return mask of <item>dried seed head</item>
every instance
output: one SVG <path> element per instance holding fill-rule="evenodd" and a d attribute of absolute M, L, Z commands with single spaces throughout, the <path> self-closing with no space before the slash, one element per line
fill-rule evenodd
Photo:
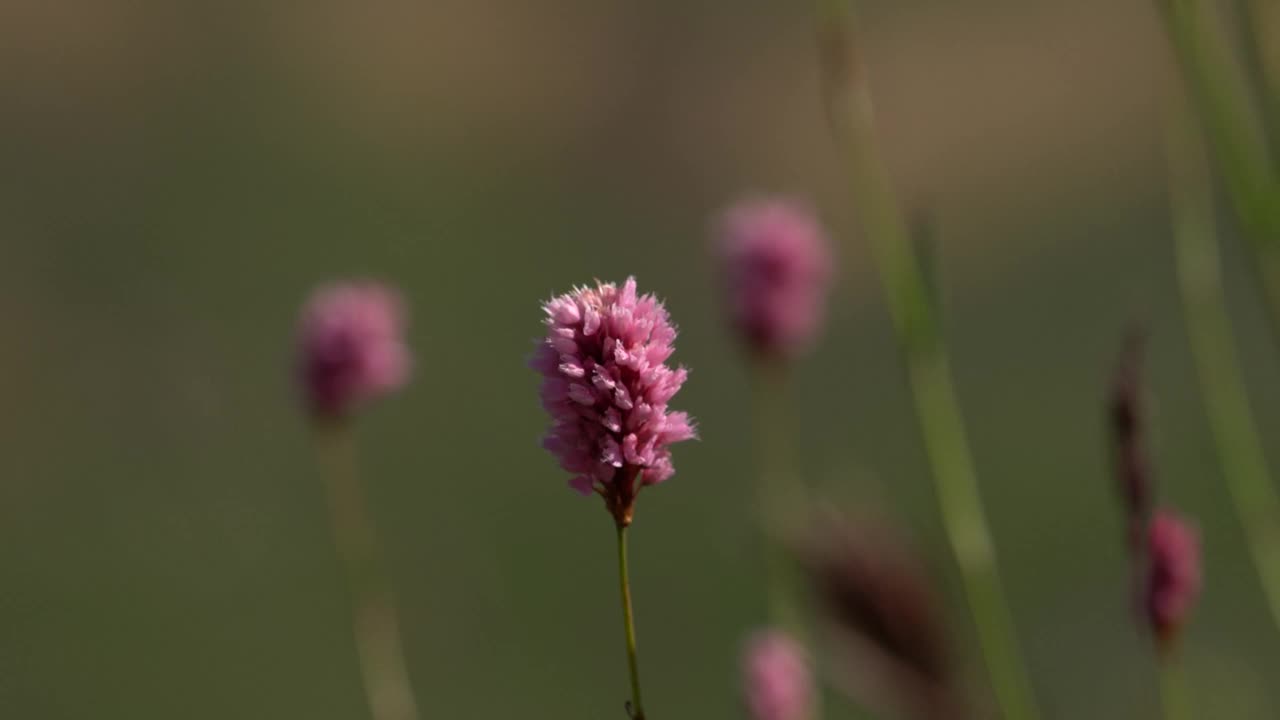
<path fill-rule="evenodd" d="M 1108 400 L 1108 410 L 1115 481 L 1123 504 L 1131 545 L 1138 548 L 1153 504 L 1154 492 L 1153 474 L 1147 447 L 1147 432 L 1142 378 L 1143 338 L 1136 330 L 1127 337 L 1114 372 Z"/>

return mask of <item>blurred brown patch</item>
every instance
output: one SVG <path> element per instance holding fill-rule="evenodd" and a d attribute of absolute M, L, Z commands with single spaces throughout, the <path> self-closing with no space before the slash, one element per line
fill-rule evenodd
<path fill-rule="evenodd" d="M 925 570 L 905 541 L 885 524 L 869 522 L 828 521 L 801 546 L 800 556 L 832 632 L 827 652 L 834 661 L 837 684 L 861 702 L 876 708 L 889 707 L 919 718 L 959 718 L 966 714 L 956 691 L 946 631 L 940 612 L 940 604 Z"/>
<path fill-rule="evenodd" d="M 551 146 L 578 163 L 645 164 L 709 189 L 758 177 L 783 190 L 838 177 L 818 98 L 812 17 L 804 4 L 743 14 L 711 8 L 678 12 L 658 6 L 564 0 L 533 4 L 505 0 L 347 3 L 328 0 L 298 9 L 274 2 L 248 9 L 215 4 L 72 0 L 58 3 L 17 2 L 0 5 L 0 89 L 43 107 L 73 106 L 104 114 L 142 103 L 156 87 L 203 79 L 183 68 L 244 58 L 285 74 L 286 86 L 334 125 L 391 150 L 425 146 L 500 152 L 509 147 Z M 936 199 L 945 221 L 1033 214 L 1069 194 L 1097 195 L 1145 185 L 1158 162 L 1151 129 L 1168 65 L 1163 37 L 1149 7 L 1086 0 L 1075 3 L 1004 3 L 963 9 L 906 3 L 871 19 L 861 30 L 886 154 L 907 200 L 924 196 Z M 829 191 L 832 204 L 847 205 L 837 183 Z M 92 126 L 97 116 L 80 116 L 78 122 Z M 998 233 L 973 235 L 998 243 Z"/>

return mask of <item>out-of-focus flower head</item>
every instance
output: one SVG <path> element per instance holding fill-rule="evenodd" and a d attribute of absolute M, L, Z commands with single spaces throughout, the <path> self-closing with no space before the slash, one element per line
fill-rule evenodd
<path fill-rule="evenodd" d="M 813 685 L 811 663 L 803 648 L 784 632 L 770 629 L 758 631 L 746 641 L 742 654 L 742 667 L 744 700 L 751 720 L 807 720 L 813 703 Z"/>
<path fill-rule="evenodd" d="M 405 311 L 399 295 L 389 287 L 375 282 L 363 281 L 329 285 L 316 290 L 302 309 L 298 337 L 298 377 L 308 406 L 314 417 L 325 419 L 343 418 L 362 403 L 400 388 L 408 381 L 411 363 L 410 354 L 404 342 Z"/>
<path fill-rule="evenodd" d="M 821 326 L 831 278 L 831 253 L 828 240 L 813 212 L 798 202 L 779 198 L 752 198 L 740 202 L 726 211 L 720 220 L 714 240 L 714 250 L 723 271 L 730 317 L 736 330 L 753 352 L 769 357 L 789 357 L 808 346 Z"/>
<path fill-rule="evenodd" d="M 1147 535 L 1144 605 L 1148 621 L 1161 648 L 1168 649 L 1175 642 L 1180 629 L 1184 626 L 1200 592 L 1201 582 L 1200 546 L 1197 532 L 1182 518 L 1167 510 L 1160 510 L 1152 516 Z"/>

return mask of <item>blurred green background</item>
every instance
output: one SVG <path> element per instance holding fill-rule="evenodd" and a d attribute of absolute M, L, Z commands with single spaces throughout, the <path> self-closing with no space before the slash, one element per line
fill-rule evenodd
<path fill-rule="evenodd" d="M 363 467 L 399 591 L 411 670 L 426 718 L 621 718 L 626 688 L 609 519 L 595 501 L 578 498 L 537 443 L 546 423 L 524 360 L 540 330 L 538 300 L 593 278 L 637 278 L 664 298 L 683 331 L 676 357 L 694 370 L 676 404 L 699 419 L 703 440 L 676 449 L 677 478 L 642 497 L 631 543 L 646 703 L 655 718 L 736 718 L 739 640 L 765 617 L 753 517 L 746 372 L 722 318 L 705 243 L 711 214 L 745 191 L 781 191 L 813 199 L 841 244 L 841 275 L 823 342 L 801 365 L 797 388 L 803 473 L 852 507 L 892 512 L 910 528 L 949 598 L 957 651 L 979 689 L 982 678 L 882 301 L 822 119 L 807 3 L 772 1 L 459 0 L 281 3 L 120 0 L 0 1 L 0 718 L 63 719 L 367 718 L 321 484 L 289 372 L 297 306 L 317 282 L 369 274 L 399 284 L 412 305 L 417 374 L 409 390 L 373 408 L 360 423 Z M 1147 641 L 1132 628 L 1128 570 L 1104 442 L 1103 391 L 1124 329 L 1135 320 L 1149 327 L 1157 461 L 1164 496 L 1200 522 L 1208 583 L 1185 647 L 1197 717 L 1275 718 L 1280 648 L 1217 471 L 1185 341 L 1174 284 L 1160 144 L 1171 62 L 1148 1 L 883 0 L 865 3 L 865 35 L 886 150 L 907 205 L 935 212 L 954 366 L 1022 645 L 1048 718 L 1152 718 L 1159 715 Z M 1237 242 L 1228 242 L 1227 278 L 1264 437 L 1280 428 L 1280 359 L 1266 335 Z"/>

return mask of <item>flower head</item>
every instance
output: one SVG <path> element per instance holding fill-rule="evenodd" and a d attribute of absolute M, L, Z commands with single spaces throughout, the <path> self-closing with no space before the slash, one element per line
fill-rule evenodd
<path fill-rule="evenodd" d="M 545 302 L 547 333 L 529 363 L 543 375 L 540 400 L 554 422 L 542 445 L 557 457 L 563 469 L 573 474 L 570 485 L 583 494 L 600 493 L 619 525 L 629 525 L 636 495 L 642 486 L 662 482 L 674 474 L 669 445 L 695 437 L 695 430 L 686 412 L 668 412 L 668 403 L 688 377 L 685 367 L 668 368 L 676 332 L 663 305 L 652 295 L 638 296 L 634 278 L 629 278 L 620 288 L 608 282 L 578 289 Z"/>
<path fill-rule="evenodd" d="M 1168 511 L 1160 510 L 1153 515 L 1148 529 L 1147 546 L 1147 569 L 1144 588 L 1144 607 L 1150 624 L 1160 645 L 1167 646 L 1173 642 L 1195 603 L 1201 586 L 1200 549 L 1198 535 L 1183 519 Z"/>
<path fill-rule="evenodd" d="M 822 321 L 825 300 L 831 277 L 831 255 L 828 240 L 814 215 L 801 205 L 787 199 L 748 199 L 730 208 L 721 219 L 715 243 L 716 254 L 723 267 L 731 319 L 740 335 L 752 350 L 765 355 L 786 357 L 795 353 L 811 342 Z"/>
<path fill-rule="evenodd" d="M 743 691 L 748 712 L 751 720 L 803 720 L 808 717 L 813 699 L 813 690 L 810 663 L 804 650 L 787 634 L 774 630 L 762 630 L 750 637 L 744 647 L 742 655 Z"/>
<path fill-rule="evenodd" d="M 410 355 L 403 338 L 404 312 L 400 297 L 391 289 L 375 282 L 356 282 L 322 287 L 314 293 L 303 308 L 298 339 L 298 374 L 307 403 L 315 416 L 329 418 L 342 417 L 358 404 L 401 387 L 409 379 Z"/>

